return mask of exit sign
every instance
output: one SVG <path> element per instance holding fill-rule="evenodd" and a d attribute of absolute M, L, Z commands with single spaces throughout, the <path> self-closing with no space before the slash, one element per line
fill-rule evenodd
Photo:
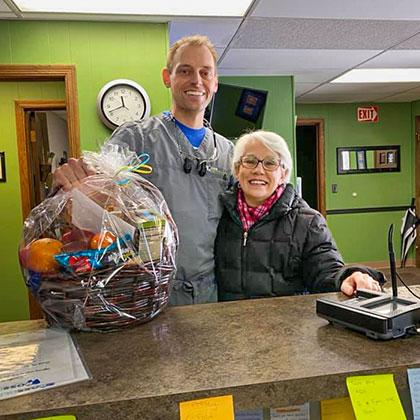
<path fill-rule="evenodd" d="M 369 106 L 367 107 L 358 107 L 357 110 L 357 121 L 360 122 L 378 122 L 379 119 L 378 114 L 378 106 Z"/>

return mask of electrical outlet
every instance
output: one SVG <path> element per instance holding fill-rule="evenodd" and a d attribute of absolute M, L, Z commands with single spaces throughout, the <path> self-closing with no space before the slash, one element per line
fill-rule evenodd
<path fill-rule="evenodd" d="M 338 193 L 338 184 L 332 184 L 332 193 Z"/>

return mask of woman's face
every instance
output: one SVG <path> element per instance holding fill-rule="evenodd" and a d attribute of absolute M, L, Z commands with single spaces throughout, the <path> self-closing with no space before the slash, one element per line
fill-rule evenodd
<path fill-rule="evenodd" d="M 286 176 L 286 172 L 281 165 L 272 171 L 265 169 L 261 161 L 254 169 L 245 168 L 242 163 L 237 166 L 236 172 L 236 176 L 243 191 L 247 204 L 252 207 L 256 207 L 262 204 L 267 198 L 271 196 L 277 187 L 284 182 Z M 260 160 L 269 159 L 278 162 L 281 157 L 276 153 L 257 140 L 252 139 L 246 143 L 242 157 L 248 158 L 252 156 Z"/>

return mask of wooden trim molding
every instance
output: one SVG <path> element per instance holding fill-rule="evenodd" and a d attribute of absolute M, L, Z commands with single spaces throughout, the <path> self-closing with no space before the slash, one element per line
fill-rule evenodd
<path fill-rule="evenodd" d="M 61 80 L 65 82 L 65 87 L 67 118 L 68 131 L 69 153 L 69 157 L 79 157 L 81 152 L 80 147 L 80 133 L 77 90 L 76 70 L 75 65 L 0 65 L 0 81 L 42 81 Z"/>
<path fill-rule="evenodd" d="M 25 110 L 30 109 L 66 109 L 67 113 L 67 124 L 69 148 L 69 157 L 80 157 L 80 132 L 78 106 L 76 69 L 74 65 L 4 65 L 0 64 L 0 81 L 64 81 L 65 87 L 65 101 L 16 101 L 15 105 L 18 145 L 18 156 L 21 163 L 21 184 L 22 212 L 24 220 L 30 212 L 29 171 L 27 166 L 28 156 L 25 127 Z M 29 310 L 31 319 L 36 319 L 42 317 L 42 313 L 38 305 L 30 293 L 29 295 Z"/>
<path fill-rule="evenodd" d="M 317 190 L 318 194 L 317 199 L 318 205 L 318 209 L 323 216 L 326 217 L 326 207 L 325 172 L 325 150 L 324 127 L 324 119 L 304 118 L 298 118 L 296 125 L 299 126 L 315 126 L 317 131 L 317 138 L 316 142 L 317 154 Z"/>
<path fill-rule="evenodd" d="M 17 143 L 19 163 L 20 179 L 21 201 L 23 220 L 28 216 L 31 209 L 30 194 L 30 182 L 29 177 L 30 171 L 28 165 L 29 161 L 28 157 L 29 155 L 25 120 L 27 111 L 34 110 L 53 110 L 66 109 L 66 101 L 27 101 L 15 101 L 16 128 L 17 138 Z"/>
<path fill-rule="evenodd" d="M 26 122 L 26 112 L 32 110 L 51 110 L 66 109 L 66 101 L 24 101 L 15 101 L 16 128 L 17 132 L 17 143 L 19 163 L 20 182 L 22 214 L 24 221 L 29 214 L 31 209 L 30 176 L 30 169 L 28 166 L 29 162 L 28 137 Z M 42 311 L 39 305 L 29 292 L 29 311 L 31 319 L 39 319 L 43 317 Z"/>

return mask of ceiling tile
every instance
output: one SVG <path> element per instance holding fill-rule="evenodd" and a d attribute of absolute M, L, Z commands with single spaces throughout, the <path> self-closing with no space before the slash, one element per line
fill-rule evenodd
<path fill-rule="evenodd" d="M 419 87 L 407 91 L 392 95 L 390 95 L 384 98 L 383 99 L 384 102 L 409 102 L 414 101 L 420 99 L 420 85 Z"/>
<path fill-rule="evenodd" d="M 11 9 L 7 6 L 3 0 L 0 0 L 0 12 L 11 12 Z"/>
<path fill-rule="evenodd" d="M 318 83 L 295 83 L 295 95 L 296 97 L 301 95 L 317 87 L 318 85 Z"/>
<path fill-rule="evenodd" d="M 274 48 L 307 49 L 345 49 L 368 50 L 387 49 L 405 40 L 420 30 L 420 21 L 409 22 L 405 21 L 355 20 L 323 19 L 264 18 L 248 18 L 241 27 L 232 44 L 233 48 L 251 48 L 270 49 Z"/>
<path fill-rule="evenodd" d="M 338 93 L 310 93 L 296 98 L 296 103 L 336 103 L 375 102 L 380 102 L 381 98 L 381 95 L 370 94 L 362 93 L 364 94 Z"/>
<path fill-rule="evenodd" d="M 310 70 L 316 72 L 324 70 L 342 72 L 363 62 L 381 52 L 365 50 L 361 51 L 335 50 L 318 50 L 312 49 L 308 50 L 262 49 L 234 49 L 230 48 L 226 54 L 220 64 L 220 70 L 231 69 L 248 71 L 248 74 L 254 74 L 253 71 L 266 70 L 268 74 L 293 74 Z"/>
<path fill-rule="evenodd" d="M 360 68 L 415 68 L 420 67 L 420 50 L 389 50 L 371 59 L 363 64 L 358 67 Z"/>
<path fill-rule="evenodd" d="M 347 83 L 343 84 L 337 83 L 338 84 L 332 83 L 325 84 L 318 88 L 314 93 L 324 94 L 325 93 L 346 93 L 363 94 L 363 93 L 379 95 L 388 95 L 413 89 L 420 85 L 417 81 L 413 83 Z"/>
<path fill-rule="evenodd" d="M 225 49 L 226 48 L 220 47 L 216 47 L 215 49 L 216 49 L 217 56 L 219 59 L 222 55 Z"/>
<path fill-rule="evenodd" d="M 216 47 L 226 47 L 235 33 L 241 22 L 241 18 L 226 18 L 222 19 L 212 18 L 191 18 L 189 19 L 174 19 L 171 21 L 169 30 L 170 44 L 183 37 L 186 36 L 198 34 L 207 35 Z"/>
<path fill-rule="evenodd" d="M 420 2 L 417 0 L 350 0 L 319 0 L 315 1 L 311 0 L 259 0 L 257 7 L 252 11 L 252 16 L 267 17 L 300 17 L 354 19 L 390 19 L 413 20 L 420 20 Z"/>
<path fill-rule="evenodd" d="M 415 49 L 420 50 L 420 34 L 417 34 L 406 41 L 396 46 L 395 49 L 411 50 Z"/>
<path fill-rule="evenodd" d="M 325 84 L 317 88 L 312 91 L 301 94 L 298 98 L 299 102 L 307 101 L 329 102 L 346 102 L 346 98 L 349 102 L 360 101 L 381 101 L 386 98 L 404 95 L 411 98 L 420 98 L 420 93 L 417 93 L 420 83 L 371 83 L 369 84 Z"/>
<path fill-rule="evenodd" d="M 339 76 L 342 72 L 342 70 L 337 70 L 333 71 L 326 71 L 320 72 L 306 71 L 298 72 L 294 73 L 294 79 L 296 83 L 320 83 L 328 81 L 333 79 Z"/>

